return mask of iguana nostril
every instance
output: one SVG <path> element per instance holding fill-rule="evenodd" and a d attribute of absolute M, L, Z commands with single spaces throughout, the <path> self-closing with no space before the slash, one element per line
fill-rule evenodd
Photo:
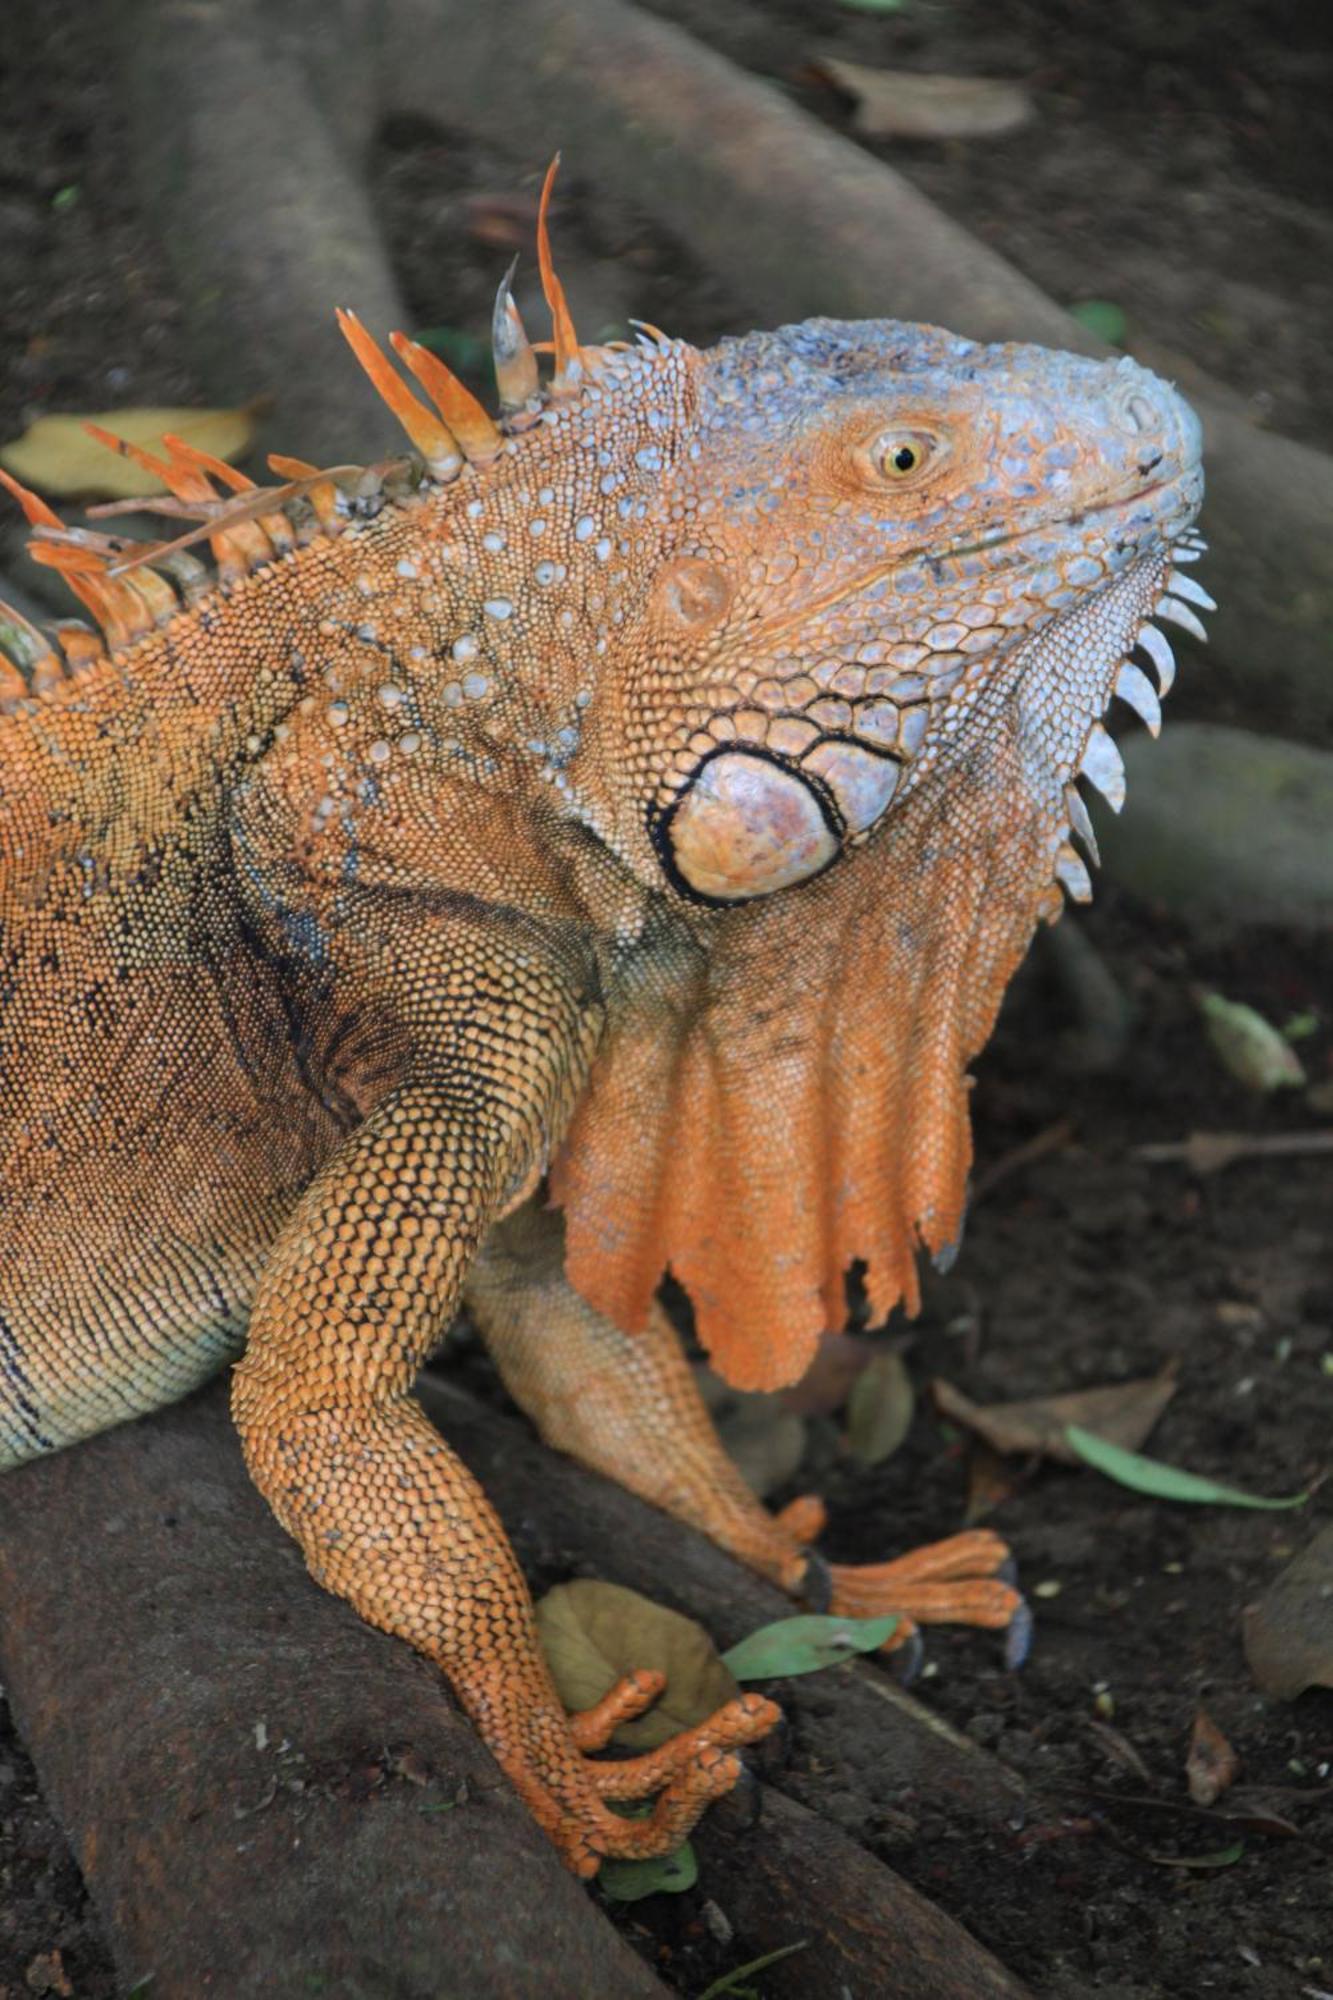
<path fill-rule="evenodd" d="M 756 752 L 724 751 L 706 760 L 664 823 L 670 861 L 686 886 L 698 895 L 717 902 L 738 902 L 794 885 L 823 870 L 839 853 L 840 839 L 812 785 Z"/>
<path fill-rule="evenodd" d="M 1128 427 L 1142 434 L 1153 434 L 1161 429 L 1161 415 L 1148 397 L 1140 392 L 1131 392 L 1122 405 Z"/>

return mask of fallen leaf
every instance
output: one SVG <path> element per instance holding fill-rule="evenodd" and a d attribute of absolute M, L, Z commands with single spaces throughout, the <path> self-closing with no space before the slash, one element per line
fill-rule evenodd
<path fill-rule="evenodd" d="M 1250 1831 L 1270 1837 L 1301 1838 L 1301 1829 L 1277 1807 L 1289 1798 L 1301 1800 L 1311 1798 L 1322 1800 L 1327 1797 L 1327 1788 L 1237 1788 L 1229 1792 L 1219 1810 L 1222 1817 Z"/>
<path fill-rule="evenodd" d="M 487 377 L 492 366 L 492 349 L 490 340 L 447 325 L 435 325 L 417 331 L 412 338 L 437 355 L 459 374 Z"/>
<path fill-rule="evenodd" d="M 781 1393 L 782 1404 L 789 1410 L 804 1415 L 828 1415 L 844 1407 L 858 1378 L 879 1350 L 872 1342 L 857 1335 L 844 1333 L 825 1333 L 820 1340 L 812 1363 L 799 1382 Z"/>
<path fill-rule="evenodd" d="M 756 1630 L 727 1651 L 721 1660 L 738 1681 L 802 1675 L 841 1663 L 855 1654 L 877 1650 L 898 1626 L 896 1614 L 869 1620 L 810 1614 L 779 1620 Z"/>
<path fill-rule="evenodd" d="M 970 1453 L 968 1465 L 968 1491 L 964 1517 L 964 1526 L 975 1526 L 988 1518 L 996 1508 L 1020 1489 L 1026 1479 L 1026 1469 L 1017 1465 L 979 1438 Z"/>
<path fill-rule="evenodd" d="M 776 1395 L 746 1396 L 717 1422 L 718 1436 L 752 1491 L 762 1499 L 792 1478 L 803 1460 L 806 1444 L 806 1424 L 800 1416 L 785 1408 Z"/>
<path fill-rule="evenodd" d="M 536 195 L 498 191 L 465 195 L 461 204 L 466 231 L 476 240 L 493 247 L 526 250 L 532 239 L 537 220 L 538 200 Z"/>
<path fill-rule="evenodd" d="M 1119 306 L 1109 301 L 1093 299 L 1077 302 L 1069 307 L 1070 316 L 1109 345 L 1123 345 L 1127 330 L 1126 316 Z"/>
<path fill-rule="evenodd" d="M 602 1863 L 597 1879 L 602 1892 L 613 1901 L 631 1903 L 657 1893 L 679 1894 L 693 1887 L 699 1878 L 697 1860 L 691 1844 L 687 1842 L 666 1856 L 639 1860 L 607 1860 Z"/>
<path fill-rule="evenodd" d="M 1333 1687 L 1333 1524 L 1323 1528 L 1308 1546 L 1289 1562 L 1258 1602 L 1247 1607 L 1242 1618 L 1243 1645 L 1247 1661 L 1256 1684 L 1267 1695 L 1282 1700 L 1293 1700 L 1309 1686 Z"/>
<path fill-rule="evenodd" d="M 0 448 L 0 464 L 40 492 L 55 497 L 134 498 L 163 491 L 163 484 L 128 459 L 94 440 L 83 427 L 93 422 L 129 442 L 154 450 L 167 432 L 228 462 L 242 455 L 252 440 L 258 408 L 254 404 L 234 409 L 200 409 L 184 407 L 140 407 L 83 415 L 59 414 L 41 416 L 16 440 Z"/>
<path fill-rule="evenodd" d="M 809 1948 L 809 1940 L 802 1940 L 779 1947 L 724 1974 L 710 1984 L 700 1996 L 700 2000 L 722 2000 L 722 1996 L 736 1996 L 736 2000 L 746 2000 L 746 1996 L 754 1995 L 758 1990 L 745 1984 L 750 1977 L 793 1955 Z"/>
<path fill-rule="evenodd" d="M 32 1993 L 61 1996 L 61 2000 L 72 2000 L 75 1990 L 66 1973 L 61 1952 L 57 1948 L 48 1952 L 39 1954 L 29 1963 L 24 1976 L 24 1983 Z"/>
<path fill-rule="evenodd" d="M 901 1354 L 888 1349 L 874 1356 L 855 1382 L 848 1404 L 847 1427 L 848 1448 L 853 1459 L 865 1467 L 884 1462 L 898 1450 L 909 1432 L 914 1411 L 914 1390 Z"/>
<path fill-rule="evenodd" d="M 1232 1865 L 1241 1858 L 1244 1851 L 1244 1840 L 1237 1840 L 1224 1848 L 1202 1855 L 1174 1855 L 1158 1852 L 1148 1852 L 1146 1858 L 1157 1865 L 1192 1870 L 1207 1870 L 1224 1868 Z"/>
<path fill-rule="evenodd" d="M 541 1644 L 561 1699 L 570 1711 L 593 1707 L 627 1672 L 645 1668 L 664 1672 L 668 1683 L 661 1697 L 645 1714 L 619 1725 L 611 1740 L 614 1744 L 639 1751 L 655 1748 L 674 1735 L 702 1721 L 739 1693 L 735 1677 L 718 1655 L 707 1633 L 697 1623 L 627 1588 L 589 1578 L 554 1587 L 537 1605 L 536 1616 Z"/>
<path fill-rule="evenodd" d="M 988 1406 L 978 1406 L 953 1385 L 938 1378 L 932 1384 L 932 1394 L 939 1413 L 981 1436 L 995 1451 L 1005 1454 L 1039 1454 L 1070 1465 L 1080 1461 L 1066 1438 L 1069 1425 L 1079 1425 L 1103 1438 L 1131 1448 L 1145 1440 L 1176 1390 L 1176 1367 L 1173 1361 L 1153 1377 L 1081 1391 Z"/>
<path fill-rule="evenodd" d="M 1197 997 L 1208 1040 L 1226 1071 L 1247 1088 L 1264 1095 L 1283 1088 L 1302 1087 L 1307 1081 L 1303 1065 L 1283 1035 L 1252 1008 L 1212 992 L 1201 992 Z"/>
<path fill-rule="evenodd" d="M 1260 1497 L 1119 1447 L 1073 1423 L 1066 1428 L 1066 1440 L 1081 1460 L 1118 1483 L 1150 1497 L 1194 1504 L 1214 1504 L 1262 1510 L 1281 1510 L 1304 1506 L 1310 1497 L 1308 1492 L 1282 1497 Z"/>
<path fill-rule="evenodd" d="M 931 140 L 995 137 L 1018 129 L 1032 120 L 1035 105 L 1021 85 L 995 79 L 872 68 L 830 56 L 819 57 L 817 69 L 857 101 L 851 126 L 862 137 Z"/>
<path fill-rule="evenodd" d="M 1186 1772 L 1189 1794 L 1194 1803 L 1202 1807 L 1211 1807 L 1232 1784 L 1239 1770 L 1239 1760 L 1233 1746 L 1204 1710 L 1199 1710 L 1195 1716 L 1186 1762 Z"/>
<path fill-rule="evenodd" d="M 1151 1784 L 1152 1780 L 1150 1772 L 1138 1751 L 1122 1732 L 1099 1718 L 1085 1718 L 1088 1729 L 1102 1744 L 1107 1753 L 1145 1784 Z"/>

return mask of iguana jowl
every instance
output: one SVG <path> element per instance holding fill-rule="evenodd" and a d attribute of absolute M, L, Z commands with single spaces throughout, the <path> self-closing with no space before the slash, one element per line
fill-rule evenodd
<path fill-rule="evenodd" d="M 717 1368 L 745 1387 L 795 1381 L 859 1263 L 874 1314 L 916 1301 L 916 1253 L 949 1254 L 961 1227 L 969 1149 L 965 1075 L 1036 921 L 1088 892 L 1080 772 L 1117 804 L 1123 775 L 1100 716 L 1117 693 L 1155 729 L 1158 698 L 1133 648 L 1169 683 L 1172 657 L 1153 614 L 1193 627 L 1205 593 L 1181 574 L 1202 492 L 1197 424 L 1170 388 L 1128 360 L 1105 364 L 893 323 L 812 322 L 698 351 L 647 330 L 635 346 L 579 346 L 549 259 L 545 200 L 538 248 L 555 323 L 554 371 L 544 384 L 505 285 L 496 308 L 498 424 L 423 349 L 394 337 L 429 409 L 349 316 L 348 337 L 420 455 L 366 472 L 274 461 L 284 484 L 263 490 L 175 441 L 154 462 L 192 531 L 150 547 L 63 527 L 32 494 L 33 554 L 63 570 L 102 628 L 60 627 L 58 646 L 11 621 L 28 668 L 0 688 L 0 1464 L 45 1452 L 181 1395 L 239 1352 L 233 1407 L 252 1474 L 322 1582 L 441 1665 L 503 1766 L 573 1868 L 674 1845 L 777 1712 L 750 1695 L 644 1759 L 606 1765 L 588 1756 L 659 1684 L 634 1675 L 590 1715 L 565 1716 L 539 1656 L 525 1585 L 487 1500 L 411 1400 L 413 1376 L 466 1296 L 514 1393 L 550 1440 L 695 1525 L 796 1595 L 822 1583 L 838 1611 L 1006 1627 L 1019 1609 L 996 1536 L 974 1532 L 868 1570 L 817 1564 L 818 1503 L 768 1516 L 724 1459 L 654 1292 L 668 1266 L 686 1286 Z M 607 1801 L 657 1794 L 651 1819 L 625 1820 Z M 207 536 L 215 574 L 189 552 Z"/>

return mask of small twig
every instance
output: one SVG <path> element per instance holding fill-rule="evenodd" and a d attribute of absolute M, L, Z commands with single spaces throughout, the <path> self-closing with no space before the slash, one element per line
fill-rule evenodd
<path fill-rule="evenodd" d="M 1250 1134 L 1219 1132 L 1194 1132 L 1182 1141 L 1145 1144 L 1132 1149 L 1131 1156 L 1146 1162 L 1159 1163 L 1181 1161 L 1193 1171 L 1204 1175 L 1219 1171 L 1232 1163 L 1250 1158 L 1313 1156 L 1333 1152 L 1333 1128 L 1313 1131 L 1266 1134 Z"/>
<path fill-rule="evenodd" d="M 1038 1132 L 1033 1137 L 1008 1151 L 976 1177 L 973 1185 L 971 1201 L 973 1208 L 998 1185 L 1017 1171 L 1053 1153 L 1064 1150 L 1073 1140 L 1075 1132 L 1074 1122 L 1066 1118 L 1059 1120 Z"/>

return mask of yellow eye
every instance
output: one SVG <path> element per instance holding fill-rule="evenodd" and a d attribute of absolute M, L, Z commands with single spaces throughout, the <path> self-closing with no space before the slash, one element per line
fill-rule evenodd
<path fill-rule="evenodd" d="M 873 457 L 878 471 L 888 480 L 899 481 L 908 479 L 920 471 L 929 458 L 931 447 L 929 441 L 917 433 L 889 433 L 879 440 L 873 449 Z"/>

